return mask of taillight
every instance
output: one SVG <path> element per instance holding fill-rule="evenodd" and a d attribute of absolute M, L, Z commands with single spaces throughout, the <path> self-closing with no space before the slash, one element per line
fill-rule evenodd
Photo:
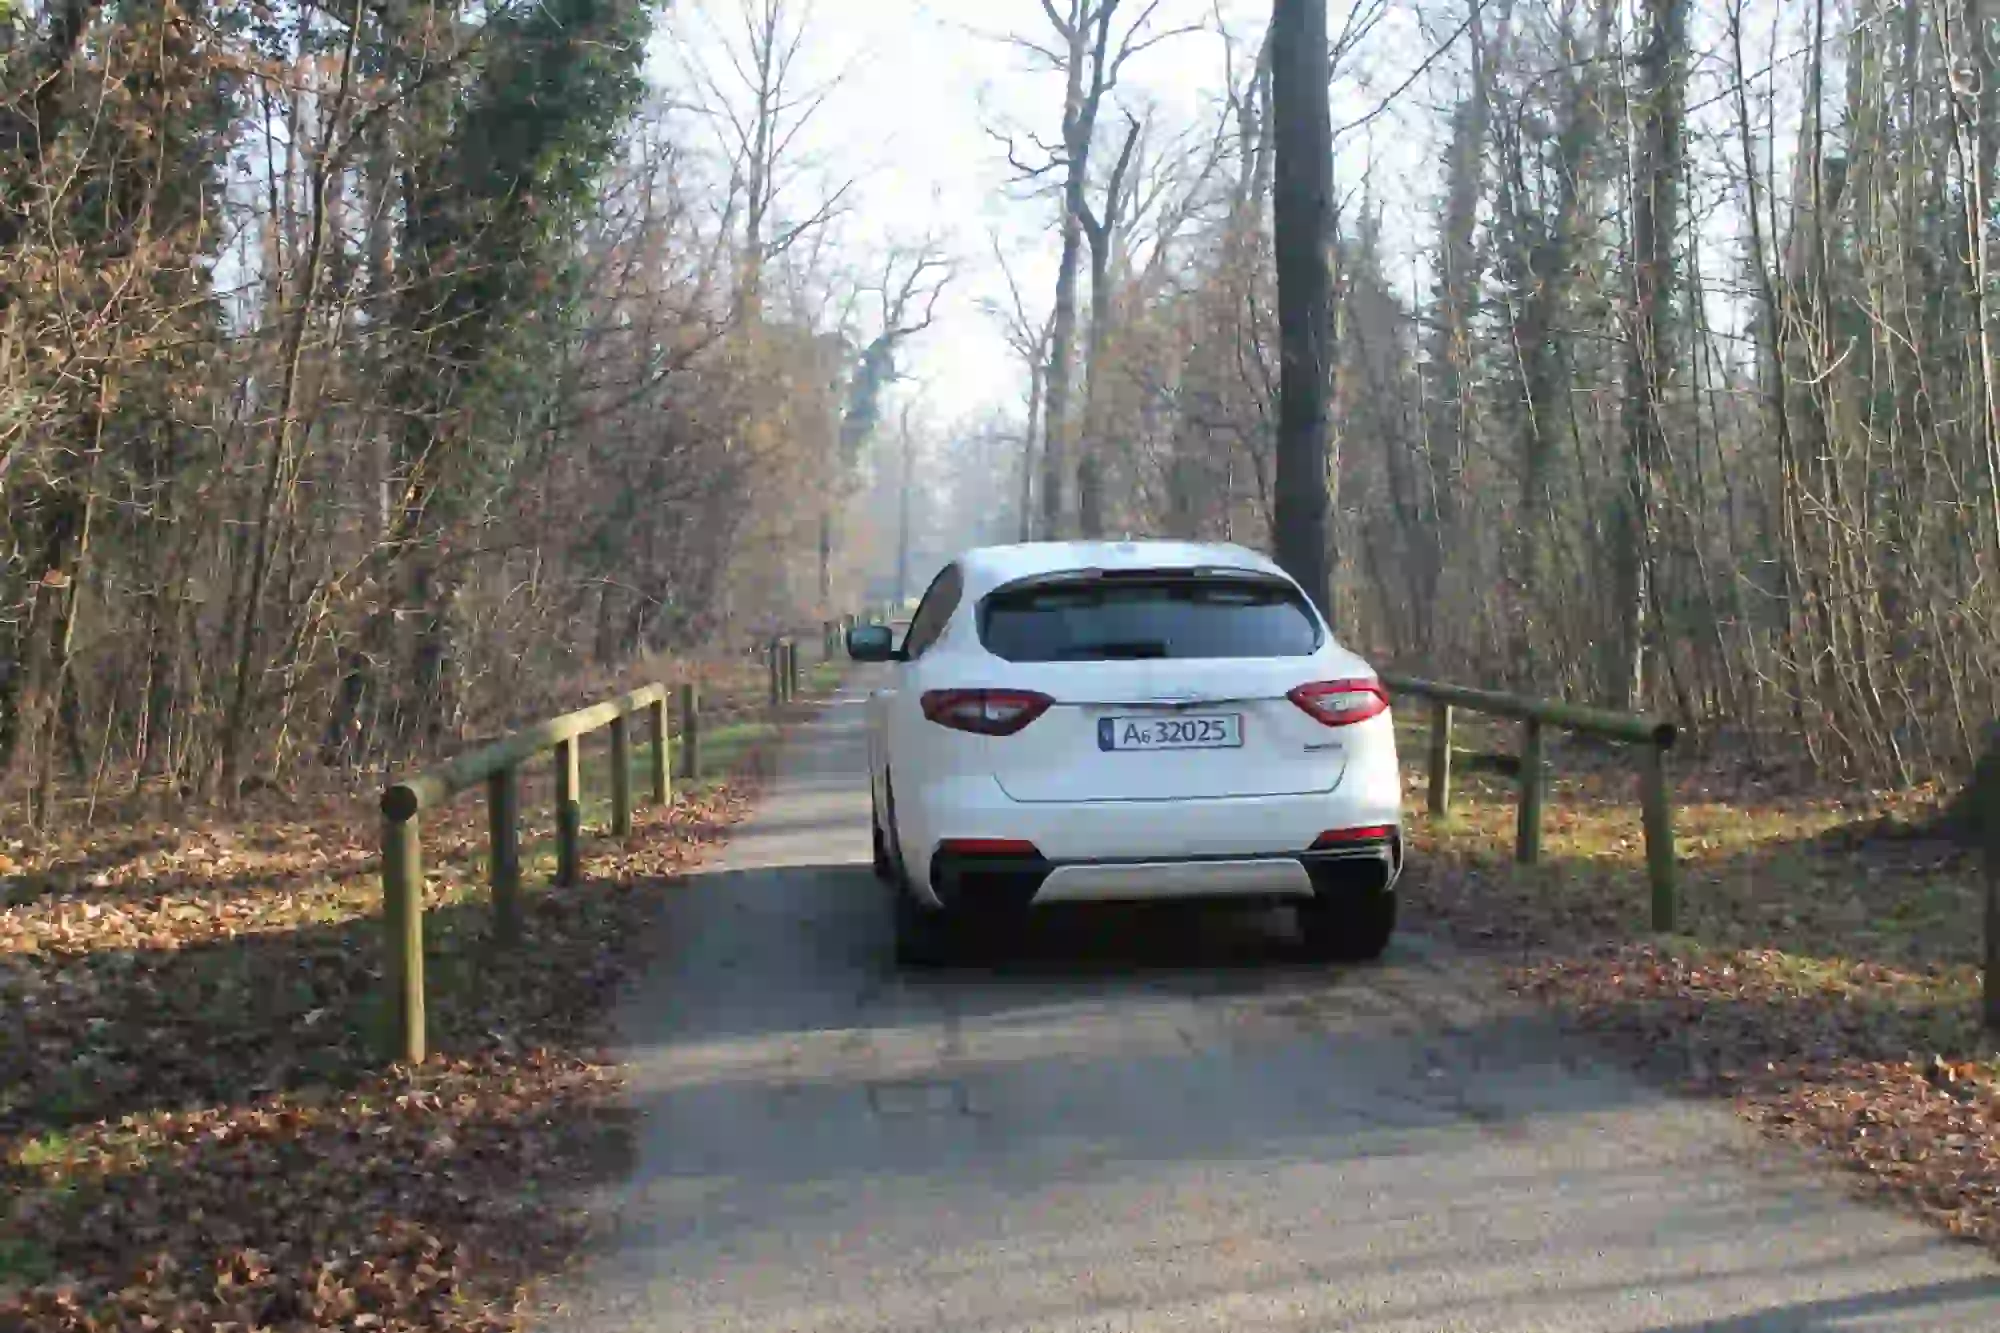
<path fill-rule="evenodd" d="M 939 852 L 976 857 L 1039 857 L 1040 853 L 1034 843 L 1027 840 L 1003 838 L 945 838 L 939 844 Z"/>
<path fill-rule="evenodd" d="M 1309 683 L 1291 689 L 1287 697 L 1315 720 L 1329 727 L 1345 726 L 1363 721 L 1385 712 L 1389 706 L 1387 693 L 1378 681 L 1354 679 Z"/>
<path fill-rule="evenodd" d="M 995 689 L 950 689 L 927 691 L 921 697 L 922 712 L 930 721 L 957 730 L 993 736 L 1011 735 L 1025 728 L 1052 705 L 1050 696 L 1030 691 Z"/>
<path fill-rule="evenodd" d="M 1339 847 L 1389 841 L 1396 833 L 1396 825 L 1376 825 L 1323 831 L 1312 844 L 1313 850 L 1326 850 Z"/>

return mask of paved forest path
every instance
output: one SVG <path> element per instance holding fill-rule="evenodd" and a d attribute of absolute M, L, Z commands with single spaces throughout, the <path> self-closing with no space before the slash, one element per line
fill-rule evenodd
<path fill-rule="evenodd" d="M 1087 1330 L 1579 1330 L 1991 1330 L 2000 1327 L 2000 1276 L 1983 1254 L 1892 1212 L 1859 1205 L 1716 1107 L 1669 1099 L 1561 1037 L 1543 1013 L 1502 1000 L 1449 952 L 1405 936 L 1381 965 L 1342 971 L 1298 964 L 1282 919 L 1094 917 L 1037 932 L 1026 952 L 995 963 L 914 976 L 892 968 L 885 897 L 870 876 L 860 697 L 852 686 L 789 741 L 762 809 L 666 914 L 651 969 L 621 1015 L 639 1124 L 636 1173 L 602 1203 L 620 1222 L 548 1324 L 585 1333 Z"/>

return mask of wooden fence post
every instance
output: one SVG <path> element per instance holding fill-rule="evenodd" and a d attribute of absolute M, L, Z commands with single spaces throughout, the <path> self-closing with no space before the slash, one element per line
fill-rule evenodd
<path fill-rule="evenodd" d="M 520 940 L 522 933 L 518 820 L 519 792 L 517 770 L 511 765 L 494 771 L 488 779 L 489 847 L 489 871 L 493 894 L 495 939 L 502 944 L 511 946 Z"/>
<path fill-rule="evenodd" d="M 1963 835 L 1983 854 L 1984 880 L 1982 1014 L 1987 1030 L 2000 1030 L 2000 720 L 1985 727 L 1983 751 L 1958 802 L 1954 817 L 1963 820 Z"/>
<path fill-rule="evenodd" d="M 653 802 L 657 805 L 667 805 L 671 798 L 671 783 L 669 767 L 669 747 L 665 697 L 663 686 L 660 694 L 647 705 L 647 717 L 650 745 L 650 774 Z"/>
<path fill-rule="evenodd" d="M 427 1055 L 422 914 L 423 873 L 419 814 L 414 811 L 400 819 L 384 811 L 382 874 L 392 1008 L 391 1041 L 403 1062 L 421 1064 Z"/>
<path fill-rule="evenodd" d="M 1666 749 L 1655 744 L 1642 747 L 1641 770 L 1642 809 L 1651 897 L 1652 928 L 1655 932 L 1668 933 L 1676 928 L 1677 909 L 1675 880 L 1676 870 L 1671 801 L 1666 772 Z"/>
<path fill-rule="evenodd" d="M 698 782 L 701 775 L 700 742 L 699 692 L 697 683 L 690 682 L 679 686 L 679 696 L 681 727 L 681 761 L 683 778 L 691 782 Z"/>
<path fill-rule="evenodd" d="M 1990 831 L 1984 855 L 1985 879 L 1983 973 L 1982 1000 L 1984 1023 L 1988 1030 L 2000 1030 L 2000 835 Z"/>
<path fill-rule="evenodd" d="M 1523 722 L 1523 741 L 1520 755 L 1516 861 L 1528 865 L 1538 864 L 1540 858 L 1542 822 L 1541 818 L 1545 781 L 1544 735 L 1542 723 L 1533 719 Z"/>
<path fill-rule="evenodd" d="M 581 803 L 580 778 L 576 739 L 566 739 L 558 742 L 554 750 L 557 862 L 555 882 L 558 886 L 573 886 L 579 877 L 581 827 Z"/>
<path fill-rule="evenodd" d="M 633 803 L 630 764 L 631 752 L 628 716 L 622 714 L 609 722 L 612 811 L 612 833 L 618 837 L 629 837 L 633 827 Z"/>
<path fill-rule="evenodd" d="M 1429 776 L 1428 807 L 1433 818 L 1446 815 L 1449 811 L 1453 720 L 1453 709 L 1451 704 L 1433 702 L 1429 741 Z"/>

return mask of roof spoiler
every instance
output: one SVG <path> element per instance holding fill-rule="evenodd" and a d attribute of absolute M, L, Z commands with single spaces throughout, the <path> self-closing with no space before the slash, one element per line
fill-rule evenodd
<path fill-rule="evenodd" d="M 1092 567 L 1054 571 L 1025 576 L 997 586 L 988 595 L 1029 590 L 1133 581 L 1186 580 L 1224 580 L 1292 588 L 1291 581 L 1281 574 L 1242 566 L 1202 565 L 1105 569 Z"/>

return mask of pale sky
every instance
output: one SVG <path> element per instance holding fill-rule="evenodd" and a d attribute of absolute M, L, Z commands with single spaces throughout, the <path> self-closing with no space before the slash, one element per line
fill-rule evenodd
<path fill-rule="evenodd" d="M 1004 151 L 984 129 L 1008 121 L 1053 140 L 1060 113 L 1061 81 L 1034 71 L 1027 55 L 1002 40 L 1010 30 L 1045 40 L 1050 31 L 1038 0 L 819 0 L 811 6 L 806 61 L 815 80 L 847 70 L 802 138 L 829 183 L 858 177 L 854 210 L 841 227 L 858 256 L 889 234 L 915 235 L 934 227 L 960 262 L 937 324 L 909 351 L 904 368 L 921 381 L 928 415 L 949 420 L 1020 402 L 1026 373 L 980 301 L 1005 298 L 1005 284 L 992 255 L 991 230 L 1013 258 L 1033 314 L 1044 315 L 1052 296 L 1056 251 L 1053 202 L 1010 198 Z M 1224 89 L 1224 44 L 1214 30 L 1218 12 L 1247 60 L 1269 16 L 1269 0 L 1160 0 L 1152 25 L 1161 30 L 1193 25 L 1207 29 L 1171 38 L 1133 58 L 1119 91 L 1126 106 L 1152 105 L 1153 124 L 1170 133 L 1213 119 Z M 1372 38 L 1355 74 L 1335 88 L 1335 124 L 1369 110 L 1428 54 L 1431 44 L 1400 9 Z M 1343 168 L 1358 179 L 1361 157 L 1374 154 L 1378 191 L 1403 194 L 1430 190 L 1421 138 L 1385 116 L 1343 142 Z M 678 41 L 713 70 L 723 70 L 716 32 L 740 33 L 742 0 L 682 0 L 669 15 L 654 68 L 660 81 L 672 83 Z M 1334 0 L 1330 25 L 1338 31 L 1346 4 Z M 809 203 L 816 184 L 801 186 L 793 206 Z M 1420 107 L 1411 124 L 1428 127 L 1428 112 Z M 1125 0 L 1134 15 L 1145 9 L 1142 0 Z"/>

